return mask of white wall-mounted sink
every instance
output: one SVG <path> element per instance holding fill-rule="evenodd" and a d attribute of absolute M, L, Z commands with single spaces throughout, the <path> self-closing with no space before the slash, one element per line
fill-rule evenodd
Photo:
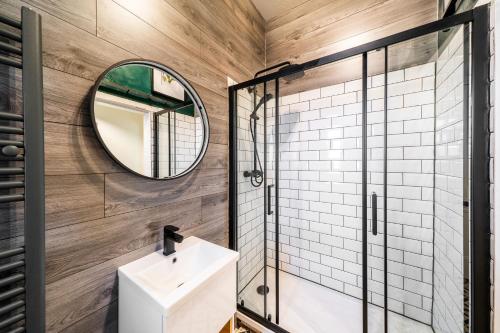
<path fill-rule="evenodd" d="M 235 252 L 195 237 L 189 237 L 177 246 L 177 252 L 168 256 L 164 256 L 161 250 L 119 268 L 119 333 L 218 333 L 236 311 L 236 264 L 239 254 Z"/>

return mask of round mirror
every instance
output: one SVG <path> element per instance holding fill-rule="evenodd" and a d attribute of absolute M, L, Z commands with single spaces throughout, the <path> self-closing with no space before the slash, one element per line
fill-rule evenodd
<path fill-rule="evenodd" d="M 179 177 L 188 173 L 196 167 L 206 152 L 209 136 L 208 118 L 201 99 L 191 85 L 179 74 L 163 65 L 150 61 L 134 60 L 119 63 L 106 70 L 97 81 L 93 91 L 91 103 L 91 116 L 97 136 L 111 157 L 129 171 L 142 176 L 155 179 L 167 179 Z"/>

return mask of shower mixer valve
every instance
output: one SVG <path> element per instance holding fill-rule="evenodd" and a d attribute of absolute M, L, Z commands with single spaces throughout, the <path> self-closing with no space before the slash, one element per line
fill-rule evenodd
<path fill-rule="evenodd" d="M 245 178 L 252 177 L 256 177 L 254 178 L 262 177 L 262 171 L 258 170 L 253 170 L 251 171 L 245 171 L 244 170 L 243 175 Z"/>

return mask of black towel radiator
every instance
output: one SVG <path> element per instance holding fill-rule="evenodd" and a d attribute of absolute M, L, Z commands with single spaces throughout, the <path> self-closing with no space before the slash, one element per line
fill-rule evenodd
<path fill-rule="evenodd" d="M 6 205 L 24 200 L 24 246 L 2 246 L 0 252 L 0 332 L 19 333 L 37 333 L 45 331 L 45 241 L 44 182 L 44 152 L 41 30 L 41 16 L 25 6 L 21 10 L 21 21 L 0 14 L 0 64 L 9 66 L 4 68 L 10 74 L 17 70 L 7 70 L 10 66 L 22 71 L 22 113 L 11 110 L 0 110 L 0 203 Z M 23 138 L 13 140 L 13 136 Z"/>

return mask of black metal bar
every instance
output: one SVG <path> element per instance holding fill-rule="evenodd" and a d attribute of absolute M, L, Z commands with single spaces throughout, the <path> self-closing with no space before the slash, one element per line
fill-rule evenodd
<path fill-rule="evenodd" d="M 264 69 L 259 71 L 255 73 L 254 78 L 258 77 L 258 75 L 259 75 L 266 72 L 270 71 L 270 70 L 285 66 L 291 64 L 290 61 L 287 61 L 283 62 L 273 65 L 269 67 L 264 68 Z"/>
<path fill-rule="evenodd" d="M 384 161 L 383 184 L 383 213 L 384 233 L 383 237 L 384 247 L 383 251 L 384 253 L 384 332 L 388 333 L 388 288 L 387 277 L 388 273 L 387 246 L 387 198 L 387 189 L 388 155 L 387 151 L 388 141 L 387 131 L 388 125 L 388 109 L 387 105 L 388 97 L 388 48 L 387 45 L 384 49 Z"/>
<path fill-rule="evenodd" d="M 0 329 L 5 328 L 26 318 L 24 313 L 20 313 L 0 321 Z M 38 332 L 42 332 L 44 331 L 40 331 Z"/>
<path fill-rule="evenodd" d="M 19 167 L 7 167 L 5 168 L 0 168 L 0 175 L 20 175 L 24 174 L 24 169 Z"/>
<path fill-rule="evenodd" d="M 21 123 L 24 119 L 23 115 L 16 114 L 7 112 L 0 112 L 0 120 L 18 121 L 21 121 Z"/>
<path fill-rule="evenodd" d="M 229 167 L 230 171 L 229 184 L 230 182 L 229 191 L 229 216 L 230 220 L 229 229 L 230 233 L 229 238 L 229 247 L 234 250 L 238 250 L 237 232 L 238 230 L 238 215 L 237 208 L 238 202 L 237 198 L 238 194 L 238 190 L 237 186 L 238 182 L 238 144 L 237 129 L 238 123 L 237 116 L 237 91 L 232 87 L 228 87 L 229 103 L 229 136 L 230 140 L 229 153 Z"/>
<path fill-rule="evenodd" d="M 175 175 L 177 171 L 176 154 L 175 155 L 177 141 L 176 138 L 176 112 L 171 110 L 168 114 L 168 125 L 169 131 L 168 129 L 169 152 L 169 176 Z"/>
<path fill-rule="evenodd" d="M 463 116 L 463 203 L 463 289 L 464 332 L 470 332 L 470 269 L 469 265 L 470 261 L 470 236 L 469 232 L 470 220 L 469 204 L 470 196 L 470 191 L 469 184 L 470 180 L 469 157 L 469 136 L 470 134 L 469 129 L 470 124 L 469 119 L 470 97 L 469 99 L 470 89 L 470 24 L 465 24 L 463 30 L 463 42 L 464 46 L 463 55 L 463 66 Z"/>
<path fill-rule="evenodd" d="M 270 321 L 268 321 L 263 318 L 258 314 L 251 310 L 245 307 L 238 304 L 237 306 L 237 310 L 251 319 L 255 321 L 261 325 L 271 330 L 276 333 L 301 333 L 299 332 L 290 332 L 279 326 Z"/>
<path fill-rule="evenodd" d="M 23 155 L 11 156 L 5 156 L 1 154 L 0 155 L 0 161 L 22 161 L 24 160 L 24 156 Z"/>
<path fill-rule="evenodd" d="M 372 213 L 372 233 L 375 237 L 378 233 L 377 218 L 377 196 L 375 192 L 373 192 L 371 197 Z"/>
<path fill-rule="evenodd" d="M 21 273 L 18 273 L 13 275 L 0 279 L 0 287 L 4 287 L 11 284 L 21 281 L 24 279 L 25 275 Z"/>
<path fill-rule="evenodd" d="M 362 306 L 363 310 L 363 333 L 368 333 L 368 283 L 367 276 L 368 272 L 367 265 L 367 240 L 368 242 L 367 233 L 368 235 L 367 226 L 367 53 L 363 53 L 362 60 L 362 250 L 363 292 L 362 290 L 363 298 L 363 302 Z"/>
<path fill-rule="evenodd" d="M 394 44 L 419 37 L 423 35 L 432 33 L 458 25 L 469 22 L 473 20 L 473 10 L 448 17 L 408 30 L 386 37 L 343 51 L 317 59 L 300 64 L 288 67 L 276 72 L 271 73 L 239 84 L 233 85 L 235 89 L 245 88 L 268 81 L 311 69 L 334 62 L 345 59 L 385 47 Z"/>
<path fill-rule="evenodd" d="M 17 68 L 22 69 L 22 62 L 19 60 L 15 58 L 9 57 L 4 55 L 0 55 L 0 63 L 5 64 L 3 65 L 11 66 Z"/>
<path fill-rule="evenodd" d="M 490 332 L 490 260 L 491 256 L 490 249 L 490 211 L 489 182 L 489 97 L 488 93 L 489 89 L 489 10 L 487 6 L 482 6 L 475 9 L 472 30 L 472 103 L 473 108 L 472 123 L 472 177 L 471 200 L 471 214 L 472 268 L 471 283 L 472 287 L 471 294 L 471 327 L 473 333 Z"/>
<path fill-rule="evenodd" d="M 25 194 L 25 226 L 24 230 L 26 271 L 27 278 L 25 282 L 26 294 L 26 328 L 28 332 L 44 332 L 45 328 L 45 229 L 44 152 L 43 84 L 42 71 L 41 16 L 24 6 L 21 11 L 22 23 L 23 57 L 23 111 L 25 119 L 25 133 L 24 137 L 26 149 L 25 160 L 25 185 L 27 190 Z"/>
<path fill-rule="evenodd" d="M 1 139 L 0 142 L 0 146 L 6 146 L 10 145 L 18 147 L 24 147 L 24 143 L 22 141 L 12 140 L 5 140 Z"/>
<path fill-rule="evenodd" d="M 253 121 L 253 133 L 254 137 L 253 142 L 253 168 L 252 172 L 258 170 L 257 159 L 258 161 L 258 152 L 257 154 L 258 149 L 257 142 L 257 120 L 258 116 Z M 257 115 L 257 100 L 256 102 L 257 94 L 257 87 L 254 87 L 253 92 L 253 110 L 256 114 Z M 251 122 L 252 118 L 250 118 L 250 126 L 252 126 Z"/>
<path fill-rule="evenodd" d="M 2 293 L 0 293 L 0 301 L 4 301 L 6 300 L 22 294 L 25 292 L 25 288 L 23 287 L 18 287 L 13 289 L 12 289 Z"/>
<path fill-rule="evenodd" d="M 445 2 L 442 0 L 440 2 L 439 0 L 439 5 L 443 7 L 438 9 L 440 10 L 438 11 L 442 11 L 442 17 L 447 17 L 455 14 L 458 8 L 458 4 L 456 4 L 462 1 L 454 0 L 450 0 L 448 3 L 447 7 L 445 9 Z"/>
<path fill-rule="evenodd" d="M 22 135 L 24 132 L 25 131 L 21 128 L 10 126 L 0 126 L 0 133 L 9 134 L 18 134 Z"/>
<path fill-rule="evenodd" d="M 23 188 L 24 186 L 24 182 L 22 181 L 0 181 L 0 189 L 4 189 L 19 188 Z"/>
<path fill-rule="evenodd" d="M 153 154 L 154 158 L 153 161 L 153 174 L 152 172 L 153 177 L 158 178 L 159 178 L 159 137 L 158 139 L 159 133 L 159 115 L 155 113 L 153 116 Z M 168 165 L 169 170 L 170 169 L 170 165 Z"/>
<path fill-rule="evenodd" d="M 20 194 L 9 194 L 7 195 L 0 195 L 0 203 L 7 203 L 12 202 L 23 201 L 24 199 L 24 195 Z"/>
<path fill-rule="evenodd" d="M 7 31 L 9 30 L 4 30 L 0 28 L 0 36 L 2 36 L 17 42 L 22 42 L 21 34 L 17 32 Z"/>
<path fill-rule="evenodd" d="M 0 15 L 0 22 L 15 28 L 20 29 L 22 28 L 21 22 L 20 21 L 9 17 L 4 15 Z"/>
<path fill-rule="evenodd" d="M 264 165 L 263 170 L 263 184 L 265 189 L 267 186 L 267 101 L 266 97 L 267 91 L 267 82 L 264 82 L 263 87 L 264 108 L 263 113 L 263 138 L 264 142 L 263 153 L 263 161 Z M 267 199 L 267 193 L 264 189 L 264 211 L 263 213 L 264 217 L 264 282 L 264 314 L 267 319 L 267 289 L 268 285 L 267 276 L 267 217 L 266 213 L 268 206 Z M 254 142 L 257 143 L 258 138 L 256 128 L 254 132 L 255 138 Z M 257 126 L 257 118 L 254 121 L 255 126 Z M 255 149 L 253 154 L 257 154 L 257 150 Z M 255 89 L 254 96 L 257 94 Z"/>
<path fill-rule="evenodd" d="M 19 301 L 15 301 L 2 307 L 0 307 L 0 316 L 4 315 L 25 305 L 25 302 L 22 300 L 17 300 Z"/>
<path fill-rule="evenodd" d="M 17 255 L 23 254 L 25 251 L 23 247 L 19 247 L 19 248 L 10 249 L 6 250 L 0 252 L 0 259 L 2 259 L 10 257 Z"/>
<path fill-rule="evenodd" d="M 25 328 L 23 327 L 18 327 L 14 329 L 6 333 L 21 333 L 25 332 Z"/>
<path fill-rule="evenodd" d="M 272 188 L 275 186 L 272 184 L 267 186 L 267 215 L 271 215 L 273 214 L 272 207 Z"/>
<path fill-rule="evenodd" d="M 22 260 L 18 261 L 17 261 L 9 263 L 2 265 L 0 265 L 0 273 L 21 267 L 25 266 L 24 265 L 24 261 Z"/>
<path fill-rule="evenodd" d="M 171 112 L 168 112 L 168 122 L 167 120 L 168 126 L 168 132 L 167 130 L 168 136 L 168 163 L 169 167 L 168 168 L 168 176 L 172 176 L 172 171 L 175 167 L 175 165 L 173 165 L 173 156 L 172 152 L 173 148 L 173 143 L 171 143 L 176 141 L 172 139 L 172 133 L 171 128 L 172 130 L 171 121 Z"/>
<path fill-rule="evenodd" d="M 0 41 L 0 50 L 10 53 L 16 54 L 18 55 L 22 55 L 22 50 L 21 48 L 10 44 L 2 41 Z"/>
<path fill-rule="evenodd" d="M 279 123 L 279 100 L 280 96 L 279 87 L 279 79 L 275 79 L 275 84 L 275 154 L 275 212 L 276 210 L 275 219 L 275 274 L 276 302 L 275 300 L 276 308 L 275 314 L 276 322 L 279 326 L 280 312 L 280 299 L 279 294 L 280 290 L 279 267 L 279 242 L 280 240 L 279 233 L 280 230 L 279 225 L 279 159 L 280 150 L 279 147 L 280 138 Z"/>

